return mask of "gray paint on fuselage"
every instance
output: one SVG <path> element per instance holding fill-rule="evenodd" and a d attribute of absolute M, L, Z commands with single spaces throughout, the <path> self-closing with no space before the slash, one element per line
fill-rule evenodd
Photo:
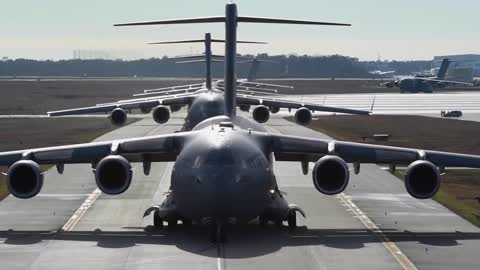
<path fill-rule="evenodd" d="M 222 127 L 216 125 L 212 128 L 206 127 L 198 134 L 185 142 L 173 169 L 171 183 L 178 213 L 183 217 L 195 220 L 207 217 L 228 218 L 232 217 L 242 220 L 250 220 L 264 213 L 271 201 L 270 190 L 276 190 L 276 184 L 268 149 L 262 149 L 261 137 L 252 137 L 248 131 Z"/>
<path fill-rule="evenodd" d="M 225 114 L 225 105 L 224 98 L 223 94 L 210 91 L 198 96 L 194 98 L 192 102 L 189 107 L 188 113 L 185 121 L 184 130 L 191 130 L 197 125 L 203 121 L 212 117 L 223 115 Z"/>

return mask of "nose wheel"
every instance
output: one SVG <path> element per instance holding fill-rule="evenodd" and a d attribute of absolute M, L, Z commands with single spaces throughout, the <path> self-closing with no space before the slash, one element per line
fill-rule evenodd
<path fill-rule="evenodd" d="M 294 211 L 290 210 L 288 214 L 287 219 L 288 226 L 290 230 L 295 230 L 297 227 L 296 215 L 296 211 Z"/>
<path fill-rule="evenodd" d="M 155 228 L 159 228 L 159 229 L 164 227 L 163 220 L 159 215 L 158 211 L 155 211 L 153 217 L 153 224 Z"/>

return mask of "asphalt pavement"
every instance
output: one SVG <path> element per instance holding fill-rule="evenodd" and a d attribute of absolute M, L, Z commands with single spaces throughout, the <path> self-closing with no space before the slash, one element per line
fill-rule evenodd
<path fill-rule="evenodd" d="M 299 163 L 277 162 L 275 166 L 276 176 L 290 203 L 299 204 L 307 213 L 307 219 L 297 217 L 300 228 L 294 232 L 273 225 L 263 229 L 256 224 L 228 227 L 228 242 L 222 245 L 211 244 L 208 239 L 208 229 L 201 227 L 186 228 L 181 225 L 174 229 L 152 230 L 152 217 L 143 218 L 142 214 L 147 207 L 162 200 L 169 186 L 172 163 L 153 164 L 150 176 L 144 176 L 140 164 L 134 165 L 134 177 L 130 190 L 118 196 L 110 196 L 97 192 L 90 165 L 66 165 L 64 176 L 60 176 L 53 168 L 46 173 L 45 187 L 37 198 L 24 200 L 8 197 L 0 203 L 0 253 L 1 269 L 238 269 L 479 269 L 480 230 L 432 200 L 415 200 L 407 194 L 402 182 L 376 165 L 363 165 L 360 175 L 352 175 L 348 189 L 337 197 L 319 194 L 314 187 L 310 175 L 304 176 Z M 160 127 L 150 119 L 145 119 L 102 136 L 99 140 L 169 133 L 179 129 L 182 123 L 178 117 Z M 327 138 L 323 134 L 273 116 L 268 125 L 269 131 L 310 137 Z"/>

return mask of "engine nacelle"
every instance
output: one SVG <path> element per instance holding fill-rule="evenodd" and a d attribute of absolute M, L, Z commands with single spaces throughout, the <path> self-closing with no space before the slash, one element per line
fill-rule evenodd
<path fill-rule="evenodd" d="M 169 109 L 163 106 L 158 106 L 153 109 L 152 116 L 155 122 L 161 124 L 167 123 L 170 117 L 170 113 Z"/>
<path fill-rule="evenodd" d="M 178 105 L 170 105 L 170 108 L 171 112 L 176 112 L 180 111 L 180 110 L 182 106 Z"/>
<path fill-rule="evenodd" d="M 253 119 L 259 123 L 264 123 L 268 121 L 270 116 L 270 113 L 268 107 L 264 106 L 257 106 L 253 111 Z"/>
<path fill-rule="evenodd" d="M 249 112 L 251 107 L 250 105 L 239 105 L 239 109 L 244 112 Z"/>
<path fill-rule="evenodd" d="M 304 107 L 298 109 L 295 114 L 295 122 L 301 125 L 308 125 L 312 120 L 312 114 L 310 110 Z"/>
<path fill-rule="evenodd" d="M 270 107 L 269 108 L 270 112 L 273 114 L 275 114 L 279 112 L 280 111 L 280 107 L 274 106 Z"/>
<path fill-rule="evenodd" d="M 405 177 L 405 186 L 408 193 L 413 197 L 419 199 L 427 199 L 432 197 L 436 194 L 439 189 L 440 185 L 440 173 L 438 168 L 432 163 L 428 161 L 422 160 L 417 160 L 408 166 Z"/>
<path fill-rule="evenodd" d="M 124 126 L 127 120 L 127 115 L 126 111 L 120 108 L 117 108 L 111 111 L 113 112 L 110 113 L 110 117 L 109 117 L 112 124 L 116 126 Z"/>
<path fill-rule="evenodd" d="M 132 168 L 130 163 L 124 157 L 116 155 L 111 155 L 102 159 L 97 165 L 95 171 L 95 177 L 96 183 L 99 189 L 103 192 L 110 195 L 115 195 L 120 194 L 126 191 L 129 187 L 131 183 L 132 175 Z"/>
<path fill-rule="evenodd" d="M 327 195 L 335 195 L 340 193 L 344 191 L 348 184 L 349 180 L 349 172 L 348 167 L 345 161 L 339 157 L 335 156 L 325 156 L 318 160 L 314 167 L 312 172 L 313 182 L 316 189 L 320 192 Z"/>
<path fill-rule="evenodd" d="M 151 112 L 152 110 L 152 108 L 150 107 L 141 107 L 140 110 L 143 114 L 147 114 Z"/>
<path fill-rule="evenodd" d="M 13 164 L 9 169 L 7 175 L 7 184 L 9 192 L 14 196 L 18 198 L 25 199 L 31 198 L 37 195 L 41 191 L 44 182 L 44 178 L 40 166 L 36 162 L 29 160 L 20 160 Z"/>

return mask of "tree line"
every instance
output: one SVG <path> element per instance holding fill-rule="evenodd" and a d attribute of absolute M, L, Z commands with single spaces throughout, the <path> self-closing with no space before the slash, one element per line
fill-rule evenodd
<path fill-rule="evenodd" d="M 135 60 L 81 60 L 77 59 L 52 61 L 52 60 L 11 59 L 3 58 L 0 62 L 0 76 L 56 76 L 125 77 L 190 77 L 199 78 L 204 77 L 204 63 L 176 64 L 175 59 L 164 57 Z M 281 55 L 271 56 L 267 54 L 259 54 L 256 58 L 276 62 L 274 63 L 261 63 L 258 73 L 258 78 L 279 78 L 283 77 L 296 78 L 365 78 L 372 77 L 369 71 L 378 69 L 387 70 L 394 70 L 403 75 L 425 70 L 430 68 L 432 61 L 377 61 L 363 62 L 351 57 L 336 55 L 328 56 L 288 55 Z M 238 77 L 246 77 L 251 64 L 238 62 L 237 69 Z M 214 63 L 212 69 L 213 77 L 223 77 L 223 63 Z"/>

